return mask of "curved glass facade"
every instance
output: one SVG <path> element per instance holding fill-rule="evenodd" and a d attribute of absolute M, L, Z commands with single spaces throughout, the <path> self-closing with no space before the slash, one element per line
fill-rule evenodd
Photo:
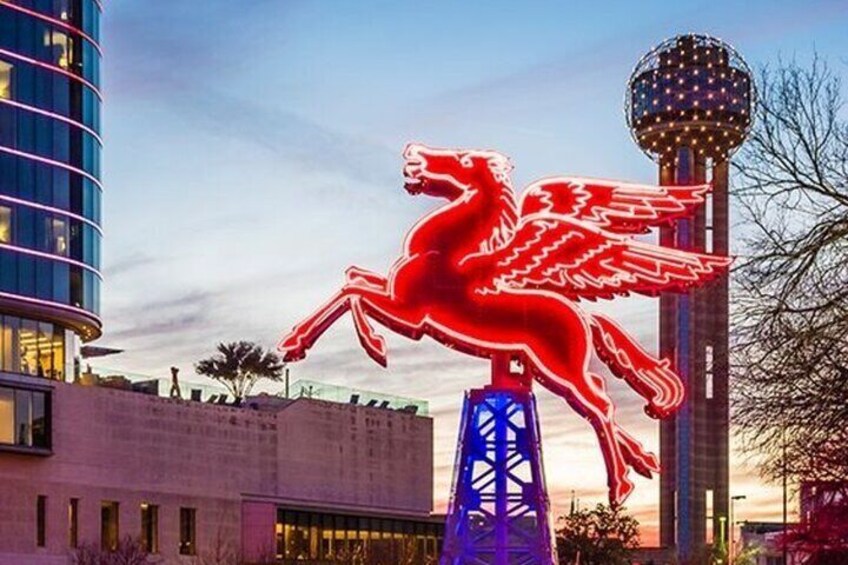
<path fill-rule="evenodd" d="M 53 324 L 50 336 L 62 336 L 64 329 L 71 329 L 85 341 L 100 336 L 99 302 L 100 290 L 101 207 L 100 64 L 99 28 L 102 7 L 99 0 L 4 0 L 0 5 L 0 313 L 21 318 L 20 327 L 29 327 L 29 317 L 37 324 Z M 17 360 L 4 363 L 1 369 L 40 375 L 61 375 L 56 361 L 40 372 L 40 357 L 28 364 L 36 369 L 24 371 L 23 356 L 10 341 L 8 354 L 1 357 Z M 52 337 L 49 354 L 55 357 Z"/>

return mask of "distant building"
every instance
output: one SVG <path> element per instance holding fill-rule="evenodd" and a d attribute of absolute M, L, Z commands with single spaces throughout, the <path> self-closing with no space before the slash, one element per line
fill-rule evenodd
<path fill-rule="evenodd" d="M 729 253 L 729 220 L 728 205 L 730 156 L 743 142 L 750 128 L 754 96 L 752 73 L 743 59 L 730 45 L 708 35 L 688 34 L 667 39 L 640 59 L 631 75 L 626 100 L 626 116 L 635 141 L 657 164 L 660 185 L 712 184 L 712 190 L 692 218 L 683 218 L 659 229 L 659 239 L 662 246 L 723 255 Z M 659 351 L 662 357 L 670 360 L 686 386 L 686 400 L 678 412 L 660 423 L 660 546 L 674 549 L 679 563 L 698 563 L 718 540 L 726 539 L 730 497 L 729 484 L 729 427 L 728 280 L 726 276 L 685 294 L 664 293 L 660 298 Z"/>
<path fill-rule="evenodd" d="M 742 525 L 741 532 L 742 547 L 749 550 L 754 549 L 754 565 L 800 565 L 803 561 L 791 553 L 787 554 L 786 562 L 784 564 L 783 546 L 781 542 L 784 531 L 784 526 L 782 522 L 747 522 Z M 796 524 L 788 524 L 787 528 L 792 528 Z"/>
<path fill-rule="evenodd" d="M 363 393 L 350 392 L 343 403 L 304 397 L 291 400 L 267 395 L 250 399 L 240 408 L 204 401 L 170 399 L 129 390 L 114 377 L 104 386 L 84 386 L 19 375 L 2 374 L 0 390 L 30 397 L 29 404 L 42 406 L 45 416 L 35 423 L 28 411 L 5 414 L 0 403 L 0 433 L 9 436 L 17 431 L 38 441 L 0 445 L 0 564 L 66 564 L 74 547 L 87 542 L 108 549 L 129 535 L 169 563 L 183 563 L 181 556 L 207 557 L 224 550 L 254 560 L 270 558 L 282 563 L 327 564 L 364 550 L 383 555 L 438 555 L 443 526 L 440 519 L 431 517 L 433 495 L 432 420 L 422 414 L 425 404 L 379 397 L 379 404 Z"/>
<path fill-rule="evenodd" d="M 848 483 L 837 481 L 802 481 L 799 490 L 799 501 L 800 519 L 798 523 L 789 523 L 784 527 L 783 522 L 755 522 L 745 523 L 742 528 L 742 542 L 744 547 L 757 549 L 756 556 L 756 565 L 784 565 L 784 532 L 788 533 L 791 541 L 786 552 L 786 565 L 799 565 L 808 561 L 809 556 L 808 552 L 812 547 L 816 551 L 823 551 L 827 545 L 830 552 L 828 563 L 844 562 L 848 563 L 848 556 L 845 551 L 845 537 L 848 529 Z"/>

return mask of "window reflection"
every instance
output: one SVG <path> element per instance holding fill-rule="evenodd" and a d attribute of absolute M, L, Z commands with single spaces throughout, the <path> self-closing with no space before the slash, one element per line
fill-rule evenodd
<path fill-rule="evenodd" d="M 37 322 L 30 320 L 22 320 L 19 336 L 19 348 L 21 364 L 19 372 L 30 375 L 36 375 L 38 362 L 38 347 Z"/>
<path fill-rule="evenodd" d="M 0 61 L 0 98 L 7 99 L 12 99 L 12 85 L 13 65 L 4 61 Z"/>
<path fill-rule="evenodd" d="M 101 237 L 98 231 L 92 226 L 78 219 L 43 212 L 28 206 L 0 204 L 0 242 L 37 250 L 82 261 L 99 269 L 100 242 Z"/>
<path fill-rule="evenodd" d="M 51 61 L 63 69 L 68 69 L 73 61 L 73 39 L 63 32 L 56 30 L 46 29 L 44 33 L 44 45 L 51 50 Z"/>
<path fill-rule="evenodd" d="M 179 551 L 180 555 L 196 555 L 197 551 L 196 542 L 196 509 L 192 508 L 180 508 L 180 538 Z"/>
<path fill-rule="evenodd" d="M 13 389 L 4 388 L 0 388 L 0 444 L 15 444 L 15 398 Z"/>
<path fill-rule="evenodd" d="M 114 501 L 101 501 L 101 548 L 105 551 L 116 551 L 119 541 L 119 503 Z"/>
<path fill-rule="evenodd" d="M 45 247 L 52 253 L 64 256 L 68 255 L 70 232 L 68 222 L 64 219 L 57 217 L 46 217 L 45 221 L 47 225 L 46 230 L 47 241 Z"/>
<path fill-rule="evenodd" d="M 0 243 L 11 243 L 12 227 L 12 208 L 5 206 L 0 206 Z"/>
<path fill-rule="evenodd" d="M 48 393 L 7 387 L 0 387 L 0 444 L 28 447 L 50 448 L 49 412 L 49 400 Z"/>
<path fill-rule="evenodd" d="M 159 528 L 158 523 L 158 514 L 159 507 L 156 505 L 152 505 L 145 502 L 141 504 L 141 536 L 140 540 L 145 552 L 154 554 L 159 552 L 158 533 Z"/>

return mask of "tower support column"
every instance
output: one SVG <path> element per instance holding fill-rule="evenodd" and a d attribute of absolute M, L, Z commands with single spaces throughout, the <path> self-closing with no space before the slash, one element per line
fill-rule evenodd
<path fill-rule="evenodd" d="M 542 464 L 542 456 L 535 399 L 529 387 L 493 387 L 467 391 L 462 414 L 451 502 L 449 507 L 441 565 L 557 565 L 550 510 Z"/>

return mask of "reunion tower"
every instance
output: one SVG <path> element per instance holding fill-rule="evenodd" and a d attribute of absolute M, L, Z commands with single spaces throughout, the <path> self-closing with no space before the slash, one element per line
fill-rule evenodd
<path fill-rule="evenodd" d="M 659 166 L 659 181 L 664 185 L 713 184 L 713 191 L 692 219 L 683 219 L 659 231 L 662 246 L 728 255 L 728 169 L 730 154 L 744 141 L 751 124 L 754 91 L 750 69 L 738 53 L 727 44 L 710 36 L 689 34 L 668 39 L 641 58 L 630 77 L 626 101 L 626 117 L 635 141 Z M 660 354 L 673 361 L 686 385 L 687 399 L 677 415 L 661 422 L 660 544 L 675 549 L 679 562 L 688 564 L 702 555 L 708 544 L 727 538 L 729 494 L 728 431 L 728 280 L 724 278 L 684 295 L 662 295 L 660 302 Z"/>

